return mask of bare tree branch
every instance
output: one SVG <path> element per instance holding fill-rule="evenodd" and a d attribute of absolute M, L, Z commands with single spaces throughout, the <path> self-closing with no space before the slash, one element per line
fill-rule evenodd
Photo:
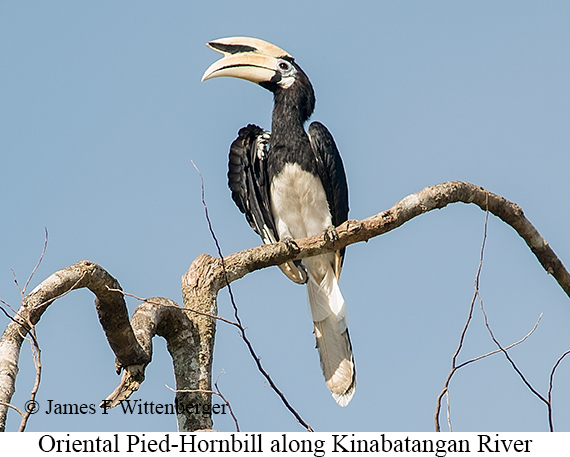
<path fill-rule="evenodd" d="M 41 352 L 36 332 L 35 325 L 31 322 L 29 314 L 26 317 L 27 323 L 30 329 L 29 332 L 29 339 L 22 334 L 20 335 L 30 340 L 32 355 L 36 372 L 35 382 L 30 393 L 30 399 L 27 404 L 25 412 L 7 403 L 2 403 L 13 408 L 20 413 L 21 421 L 19 428 L 19 432 L 23 432 L 25 429 L 30 416 L 35 408 L 36 403 L 35 400 L 40 385 L 42 369 L 41 358 Z M 15 272 L 13 271 L 15 281 L 21 295 L 23 302 L 27 288 L 35 273 L 41 264 L 46 252 L 48 241 L 48 236 L 47 229 L 45 229 L 45 238 L 43 248 L 40 256 L 34 268 L 28 278 L 22 290 L 20 287 L 16 278 Z M 8 303 L 0 299 L 1 302 L 5 304 L 16 314 L 18 314 Z M 17 322 L 2 308 L 2 310 L 13 322 Z"/>
<path fill-rule="evenodd" d="M 388 210 L 361 221 L 347 221 L 337 228 L 338 240 L 333 242 L 320 235 L 297 240 L 294 244 L 276 243 L 242 251 L 223 258 L 215 258 L 205 255 L 200 256 L 191 267 L 194 277 L 199 276 L 209 295 L 209 300 L 214 303 L 217 292 L 223 287 L 250 272 L 270 266 L 278 265 L 288 260 L 299 259 L 332 251 L 360 241 L 365 241 L 395 229 L 415 217 L 431 210 L 443 208 L 450 204 L 459 202 L 475 204 L 485 211 L 493 214 L 511 226 L 524 240 L 546 271 L 554 277 L 565 292 L 570 298 L 570 275 L 556 255 L 516 204 L 473 184 L 455 181 L 428 187 L 403 199 Z M 470 316 L 477 296 L 477 290 L 471 303 Z M 461 335 L 463 340 L 466 327 Z M 185 286 L 185 281 L 183 277 L 183 291 Z"/>
<path fill-rule="evenodd" d="M 434 416 L 436 432 L 441 432 L 440 427 L 439 418 L 441 407 L 441 401 L 444 395 L 446 395 L 448 426 L 450 431 L 452 431 L 451 422 L 449 400 L 449 385 L 453 376 L 459 367 L 456 366 L 457 358 L 463 347 L 464 340 L 471 321 L 472 319 L 474 307 L 479 288 L 479 279 L 483 264 L 484 250 L 487 238 L 488 218 L 489 213 L 488 208 L 488 195 L 486 198 L 486 209 L 483 240 L 480 251 L 480 259 L 474 282 L 475 291 L 469 309 L 468 317 L 461 333 L 457 349 L 456 350 L 452 357 L 452 368 L 448 375 L 443 388 L 437 398 L 436 409 Z"/>
<path fill-rule="evenodd" d="M 212 428 L 212 417 L 196 414 L 183 406 L 194 404 L 207 405 L 211 403 L 210 394 L 206 391 L 195 391 L 188 393 L 193 387 L 199 385 L 204 375 L 202 367 L 202 355 L 199 350 L 201 346 L 200 337 L 200 330 L 195 321 L 189 318 L 188 314 L 193 314 L 192 319 L 196 315 L 181 307 L 173 301 L 162 297 L 154 297 L 145 300 L 137 307 L 131 320 L 131 325 L 134 332 L 149 361 L 152 357 L 152 340 L 156 335 L 165 338 L 168 350 L 172 358 L 177 389 L 176 404 L 181 406 L 177 411 L 177 419 L 180 431 L 186 431 Z M 110 409 L 129 397 L 138 389 L 144 380 L 146 364 L 125 367 L 121 381 L 115 391 L 105 399 L 101 406 Z"/>
<path fill-rule="evenodd" d="M 310 237 L 288 244 L 282 242 L 246 250 L 221 258 L 202 255 L 196 258 L 182 278 L 184 308 L 195 311 L 192 322 L 184 327 L 189 333 L 182 338 L 170 337 L 169 350 L 182 364 L 174 363 L 178 390 L 200 390 L 200 393 L 184 393 L 187 401 L 211 403 L 211 394 L 203 392 L 213 391 L 211 378 L 217 307 L 217 295 L 220 289 L 251 272 L 290 260 L 299 259 L 337 250 L 354 243 L 367 240 L 395 229 L 418 215 L 458 202 L 472 203 L 490 212 L 511 226 L 524 240 L 545 270 L 555 278 L 566 294 L 570 297 L 570 275 L 556 255 L 516 204 L 472 184 L 461 182 L 449 182 L 426 188 L 401 200 L 388 210 L 361 221 L 348 221 L 337 228 L 338 240 L 333 241 L 320 235 Z M 117 357 L 117 367 L 129 367 L 129 375 L 133 384 L 130 389 L 137 384 L 137 365 L 145 366 L 149 361 L 149 350 L 144 348 L 146 336 L 137 335 L 143 343 L 135 336 L 129 320 L 122 293 L 116 292 L 120 287 L 117 281 L 98 265 L 83 261 L 53 274 L 25 297 L 23 304 L 7 327 L 0 341 L 0 430 L 4 429 L 7 408 L 14 391 L 19 353 L 23 338 L 31 329 L 29 323 L 35 325 L 48 306 L 61 295 L 77 288 L 88 287 L 96 296 L 96 304 L 99 318 L 110 345 Z M 211 429 L 211 417 L 208 423 L 192 423 L 188 417 L 178 417 L 179 430 Z M 184 357 L 197 351 L 200 363 L 188 365 L 182 363 Z M 156 334 L 167 334 L 170 330 L 158 324 Z M 177 319 L 188 319 L 188 313 L 181 310 Z M 186 378 L 177 369 L 190 370 L 191 376 Z M 187 343 L 193 339 L 193 346 Z M 169 306 L 163 309 L 174 309 Z"/>
<path fill-rule="evenodd" d="M 123 294 L 123 295 L 131 297 L 142 302 L 147 302 L 153 304 L 167 307 L 172 306 L 183 311 L 191 314 L 193 313 L 219 320 L 226 323 L 239 328 L 241 326 L 238 323 L 227 319 L 220 316 L 216 316 L 192 309 L 182 308 L 177 304 L 174 301 L 173 304 L 164 303 L 160 303 L 157 301 L 155 301 L 151 298 L 142 298 L 130 293 L 128 293 L 118 289 L 114 289 L 114 291 L 117 291 Z"/>
<path fill-rule="evenodd" d="M 194 339 L 200 337 L 192 325 L 191 319 L 181 318 L 181 313 L 191 314 L 197 314 L 219 320 L 240 328 L 240 325 L 232 321 L 191 309 L 182 308 L 171 300 L 159 297 L 145 299 L 118 289 L 116 291 L 136 299 L 142 302 L 136 309 L 131 322 L 135 334 L 150 359 L 152 358 L 152 338 L 156 335 L 163 336 L 167 341 L 169 351 L 175 347 L 184 347 L 190 350 L 199 346 Z M 106 398 L 100 406 L 108 409 L 116 406 L 122 401 L 130 397 L 132 393 L 138 390 L 144 379 L 145 365 L 135 366 L 125 367 L 121 381 L 115 391 Z M 184 366 L 187 362 L 199 367 L 198 354 L 190 355 L 184 352 L 178 356 L 175 351 L 170 351 L 175 368 L 175 373 L 179 373 L 179 377 L 187 376 L 191 370 Z M 210 390 L 194 389 L 168 388 L 178 394 L 214 394 L 219 396 L 226 402 L 239 432 L 239 426 L 229 403 L 218 389 L 216 380 L 214 384 L 216 391 Z M 211 422 L 200 421 L 191 427 L 191 430 L 208 429 L 212 426 Z M 183 422 L 188 425 L 197 421 L 195 415 L 182 412 L 185 417 Z M 199 384 L 200 372 L 195 372 L 194 381 Z M 180 331 L 181 323 L 184 327 L 184 331 Z"/>
<path fill-rule="evenodd" d="M 558 364 L 565 356 L 568 352 L 561 356 L 551 371 L 550 382 L 550 387 L 548 393 L 548 398 L 546 398 L 535 389 L 526 378 L 514 361 L 510 356 L 505 348 L 503 348 L 495 336 L 488 322 L 488 319 L 483 307 L 483 302 L 480 296 L 480 303 L 481 311 L 483 314 L 485 325 L 492 339 L 499 349 L 505 356 L 517 374 L 532 393 L 543 402 L 546 404 L 548 413 L 549 428 L 552 433 L 554 431 L 552 419 L 552 406 L 550 392 L 551 394 L 552 380 L 554 372 Z"/>
<path fill-rule="evenodd" d="M 483 307 L 483 301 L 480 292 L 480 276 L 483 264 L 484 251 L 487 238 L 488 222 L 489 211 L 486 211 L 483 240 L 480 252 L 480 259 L 474 283 L 474 294 L 469 309 L 468 317 L 461 334 L 458 347 L 452 358 L 452 368 L 446 379 L 444 386 L 437 399 L 436 410 L 434 415 L 436 431 L 440 431 L 439 415 L 441 408 L 441 399 L 445 394 L 447 402 L 447 419 L 449 431 L 452 431 L 449 400 L 449 386 L 451 379 L 457 370 L 471 363 L 500 352 L 503 352 L 514 368 L 534 394 L 538 393 L 530 385 L 507 353 L 507 350 L 525 341 L 536 329 L 542 317 L 541 314 L 531 331 L 524 337 L 520 340 L 504 348 L 500 344 L 495 338 L 491 329 L 488 323 L 488 319 Z M 494 342 L 498 345 L 499 349 L 466 361 L 458 365 L 456 364 L 457 358 L 463 346 L 464 341 L 473 313 L 474 305 L 477 298 L 479 298 L 481 311 L 484 318 L 485 325 Z M 487 199 L 486 205 L 489 205 Z M 538 394 L 541 399 L 543 398 Z"/>
<path fill-rule="evenodd" d="M 4 430 L 7 410 L 5 404 L 9 404 L 15 389 L 15 382 L 18 369 L 18 362 L 21 346 L 25 337 L 37 323 L 51 303 L 73 290 L 86 287 L 96 295 L 96 305 L 101 323 L 110 345 L 123 367 L 147 362 L 145 354 L 139 346 L 130 326 L 126 307 L 122 294 L 110 292 L 107 287 L 120 288 L 119 283 L 102 268 L 94 263 L 83 261 L 52 274 L 26 296 L 22 304 L 0 338 L 0 403 L 0 431 Z"/>
<path fill-rule="evenodd" d="M 2 299 L 0 297 L 0 303 L 4 304 L 6 306 L 15 314 L 18 312 L 8 303 Z M 0 306 L 0 311 L 9 319 L 13 321 L 14 321 L 14 318 L 3 308 L 5 307 Z"/>
<path fill-rule="evenodd" d="M 508 353 L 506 349 L 502 347 L 500 343 L 496 338 L 489 324 L 487 315 L 484 310 L 483 303 L 482 299 L 480 297 L 480 303 L 481 311 L 483 314 L 485 325 L 492 339 L 495 343 L 499 349 L 505 356 L 515 371 L 529 389 L 533 393 L 542 401 L 548 406 L 548 400 L 537 391 L 530 383 L 526 378 L 522 372 Z"/>
<path fill-rule="evenodd" d="M 365 241 L 393 230 L 421 214 L 459 202 L 477 205 L 484 211 L 488 210 L 513 228 L 523 239 L 545 270 L 555 278 L 566 294 L 570 297 L 570 275 L 552 249 L 526 217 L 519 206 L 482 188 L 469 183 L 454 181 L 427 187 L 417 193 L 409 195 L 395 204 L 392 208 L 360 221 L 349 220 L 337 227 L 338 239 L 334 242 L 320 235 L 297 240 L 293 245 L 280 242 L 241 251 L 224 258 L 229 283 L 241 278 L 250 272 L 283 263 L 288 260 L 305 258 L 333 251 L 361 241 Z M 204 254 L 195 260 L 194 270 L 201 270 L 207 276 L 202 282 L 204 286 L 219 290 L 225 286 L 225 274 L 220 260 Z"/>
<path fill-rule="evenodd" d="M 48 243 L 48 233 L 47 228 L 44 228 L 45 232 L 45 234 L 44 245 L 40 256 L 36 265 L 30 274 L 25 284 L 23 289 L 21 290 L 22 296 L 22 300 L 24 297 L 24 295 L 28 287 L 28 286 L 42 262 L 46 252 Z"/>
<path fill-rule="evenodd" d="M 10 408 L 14 410 L 22 417 L 23 417 L 25 413 L 21 410 L 15 406 L 9 403 L 7 403 L 0 401 L 0 405 Z"/>
<path fill-rule="evenodd" d="M 538 326 L 542 318 L 543 314 L 541 313 L 532 329 L 527 333 L 524 337 L 517 341 L 504 348 L 506 351 L 522 343 L 527 339 L 534 333 Z M 458 369 L 463 367 L 471 363 L 493 355 L 502 352 L 500 349 L 498 349 L 487 353 L 463 362 L 457 366 Z"/>
<path fill-rule="evenodd" d="M 555 372 L 559 365 L 566 356 L 570 354 L 570 349 L 561 355 L 553 367 L 551 371 L 549 383 L 549 387 L 547 396 L 548 400 L 548 418 L 550 431 L 552 432 L 554 431 L 553 420 L 552 399 L 553 381 Z"/>

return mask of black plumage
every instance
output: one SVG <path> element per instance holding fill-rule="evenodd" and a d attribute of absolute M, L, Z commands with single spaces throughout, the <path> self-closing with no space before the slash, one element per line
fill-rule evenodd
<path fill-rule="evenodd" d="M 274 235 L 276 231 L 271 214 L 269 191 L 269 181 L 267 175 L 267 163 L 265 157 L 267 153 L 267 146 L 270 135 L 258 126 L 251 124 L 238 131 L 238 137 L 230 146 L 228 169 L 228 184 L 231 191 L 232 198 L 255 232 L 265 239 L 264 226 Z"/>

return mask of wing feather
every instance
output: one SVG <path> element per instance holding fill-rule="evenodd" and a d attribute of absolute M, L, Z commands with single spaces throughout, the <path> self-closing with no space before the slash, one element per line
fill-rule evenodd
<path fill-rule="evenodd" d="M 251 124 L 238 131 L 238 137 L 230 146 L 228 169 L 228 184 L 232 194 L 232 198 L 240 210 L 245 216 L 252 229 L 261 236 L 264 242 L 270 242 L 270 236 L 275 237 L 275 228 L 270 210 L 269 191 L 266 166 L 264 158 L 267 150 L 267 144 L 270 138 L 269 133 L 255 125 Z"/>
<path fill-rule="evenodd" d="M 248 222 L 252 228 L 262 239 L 266 245 L 280 240 L 277 232 L 272 214 L 269 190 L 270 188 L 267 170 L 266 156 L 271 134 L 255 124 L 250 124 L 238 131 L 238 138 L 232 142 L 230 147 L 228 169 L 228 184 L 232 194 L 232 198 L 242 213 L 244 213 Z M 304 284 L 307 280 L 306 272 L 299 261 L 289 261 L 279 267 L 294 282 Z"/>
<path fill-rule="evenodd" d="M 310 124 L 308 131 L 311 147 L 314 154 L 320 179 L 324 187 L 332 218 L 332 223 L 336 227 L 344 222 L 348 219 L 349 206 L 348 197 L 348 187 L 343 163 L 339 152 L 333 137 L 329 131 L 322 123 L 315 121 Z M 345 249 L 336 252 L 334 265 L 335 275 L 339 277 L 342 265 L 344 259 Z"/>

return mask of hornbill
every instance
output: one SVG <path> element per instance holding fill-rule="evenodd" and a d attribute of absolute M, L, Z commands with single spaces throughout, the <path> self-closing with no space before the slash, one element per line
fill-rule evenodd
<path fill-rule="evenodd" d="M 243 37 L 232 37 L 212 41 L 206 45 L 225 56 L 207 68 L 201 81 L 223 76 L 241 78 L 258 84 L 272 92 L 274 97 L 271 133 L 251 124 L 239 131 L 238 137 L 230 146 L 228 180 L 233 199 L 252 227 L 262 238 L 264 243 L 283 241 L 293 246 L 293 240 L 322 233 L 334 241 L 337 235 L 334 228 L 348 219 L 348 189 L 343 164 L 332 135 L 322 123 L 312 121 L 306 133 L 304 125 L 314 111 L 315 95 L 309 79 L 290 54 L 274 45 L 259 39 Z M 356 378 L 353 354 L 347 326 L 345 304 L 338 285 L 344 254 L 342 250 L 280 265 L 284 273 L 294 282 L 307 285 L 308 295 L 321 366 L 328 387 L 339 405 L 347 406 L 355 392 Z"/>

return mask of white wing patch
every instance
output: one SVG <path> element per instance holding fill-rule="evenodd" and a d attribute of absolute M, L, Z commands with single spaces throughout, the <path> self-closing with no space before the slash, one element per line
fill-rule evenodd
<path fill-rule="evenodd" d="M 269 142 L 270 140 L 270 132 L 266 131 L 264 131 L 262 135 L 257 136 L 256 141 L 256 149 L 257 155 L 260 160 L 263 160 L 267 151 Z"/>

